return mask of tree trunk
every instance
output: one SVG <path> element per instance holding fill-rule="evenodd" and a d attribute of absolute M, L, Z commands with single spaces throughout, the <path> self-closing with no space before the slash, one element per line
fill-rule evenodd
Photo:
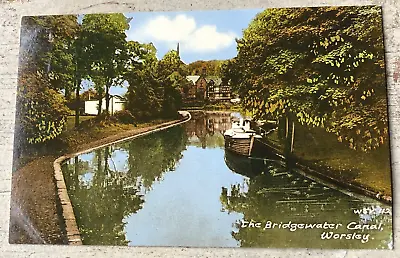
<path fill-rule="evenodd" d="M 78 48 L 79 48 L 79 44 L 76 44 L 75 47 L 75 88 L 76 92 L 75 105 L 76 103 L 75 112 L 75 128 L 78 128 L 79 124 L 79 120 L 80 104 L 80 96 L 79 94 L 81 81 L 82 79 L 79 68 L 78 63 L 78 53 L 80 52 Z"/>
<path fill-rule="evenodd" d="M 65 90 L 65 99 L 68 101 L 72 100 L 71 99 L 71 91 L 68 86 Z"/>
<path fill-rule="evenodd" d="M 109 182 L 108 180 L 109 176 L 109 166 L 108 161 L 110 154 L 110 152 L 109 147 L 105 147 L 104 150 L 104 174 L 105 176 L 104 181 L 104 185 L 105 187 L 108 186 Z"/>
<path fill-rule="evenodd" d="M 293 153 L 294 149 L 294 145 L 295 129 L 295 125 L 293 119 L 292 121 L 292 125 L 291 138 L 291 142 L 290 153 Z"/>
<path fill-rule="evenodd" d="M 79 121 L 80 103 L 80 97 L 79 93 L 80 89 L 80 80 L 77 80 L 76 83 L 76 90 L 75 109 L 75 127 L 76 129 L 79 125 Z"/>
<path fill-rule="evenodd" d="M 80 175 L 79 166 L 79 159 L 77 155 L 74 159 L 74 165 L 73 180 L 73 184 L 72 184 L 74 188 L 74 189 L 78 189 L 79 187 L 79 180 L 78 175 Z"/>
<path fill-rule="evenodd" d="M 110 87 L 108 83 L 107 84 L 105 89 L 105 93 L 106 109 L 106 116 L 110 115 L 109 114 L 109 106 L 110 98 L 109 91 Z"/>
<path fill-rule="evenodd" d="M 95 155 L 97 156 L 97 171 L 95 171 L 94 182 L 92 183 L 102 186 L 103 184 L 104 178 L 102 166 L 102 149 L 100 149 L 95 151 Z"/>
<path fill-rule="evenodd" d="M 285 122 L 285 118 L 280 117 L 279 119 L 278 117 L 278 137 L 280 141 L 284 141 L 285 139 L 285 126 L 286 128 Z"/>
<path fill-rule="evenodd" d="M 285 138 L 287 139 L 288 138 L 289 130 L 289 120 L 288 116 L 286 116 L 285 131 Z"/>
<path fill-rule="evenodd" d="M 294 120 L 288 115 L 287 117 L 286 115 L 285 131 L 284 150 L 284 155 L 286 159 L 286 163 L 287 169 L 291 169 L 294 166 L 295 162 L 293 152 L 294 148 L 294 144 L 295 130 Z M 292 126 L 289 125 L 292 124 Z"/>
<path fill-rule="evenodd" d="M 99 97 L 98 112 L 98 116 L 100 116 L 102 112 L 102 93 Z"/>
<path fill-rule="evenodd" d="M 290 143 L 289 126 L 289 119 L 287 115 L 285 118 L 285 126 L 284 143 L 284 154 L 287 159 L 289 159 L 290 153 Z"/>

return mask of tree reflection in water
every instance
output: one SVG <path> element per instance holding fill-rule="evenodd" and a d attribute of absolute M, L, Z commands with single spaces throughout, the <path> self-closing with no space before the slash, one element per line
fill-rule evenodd
<path fill-rule="evenodd" d="M 103 148 L 70 160 L 62 166 L 68 189 L 84 244 L 111 245 L 180 246 L 184 244 L 191 246 L 293 247 L 326 248 L 372 248 L 387 247 L 391 238 L 391 217 L 386 215 L 369 216 L 353 214 L 352 209 L 372 206 L 387 207 L 370 200 L 354 198 L 315 182 L 285 169 L 284 164 L 274 161 L 249 159 L 226 153 L 224 163 L 224 145 L 223 132 L 231 127 L 231 113 L 193 112 L 193 119 L 186 124 L 129 141 Z M 384 222 L 384 231 L 365 231 L 371 234 L 370 240 L 363 245 L 359 240 L 320 240 L 322 229 L 312 229 L 291 231 L 279 228 L 264 230 L 256 228 L 241 228 L 239 218 L 260 222 L 265 225 L 266 221 L 301 223 L 340 223 L 344 225 L 337 233 L 349 233 L 345 225 L 352 221 L 370 224 Z M 186 231 L 182 232 L 183 223 Z"/>
<path fill-rule="evenodd" d="M 232 185 L 228 188 L 223 188 L 220 199 L 225 210 L 238 212 L 244 214 L 244 220 L 260 222 L 263 228 L 268 221 L 275 223 L 286 222 L 299 223 L 339 223 L 344 224 L 337 230 L 311 229 L 298 229 L 292 233 L 289 229 L 282 229 L 243 228 L 240 221 L 236 222 L 236 230 L 231 233 L 234 238 L 239 241 L 241 247 L 271 247 L 282 248 L 286 247 L 299 248 L 387 248 L 391 243 L 391 216 L 380 214 L 373 216 L 360 215 L 354 214 L 353 209 L 361 209 L 365 207 L 374 207 L 387 208 L 389 207 L 370 200 L 359 200 L 319 184 L 295 173 L 287 172 L 284 165 L 276 161 L 252 161 L 227 153 L 228 166 L 235 168 L 237 173 L 244 172 L 245 175 L 250 177 L 246 191 L 240 185 Z M 321 240 L 321 234 L 325 231 L 332 231 L 336 233 L 370 233 L 369 241 L 363 245 L 360 240 L 333 239 L 329 240 Z M 346 230 L 346 225 L 353 221 L 362 224 L 377 224 L 384 223 L 383 231 L 369 230 Z M 251 163 L 252 174 L 244 169 L 249 168 Z"/>
<path fill-rule="evenodd" d="M 227 130 L 231 128 L 232 118 L 232 112 L 216 111 L 198 111 L 196 112 L 192 112 L 192 119 L 184 125 L 186 132 L 190 145 L 200 147 L 204 149 L 207 148 L 224 148 L 224 140 L 223 133 Z"/>
<path fill-rule="evenodd" d="M 179 126 L 180 127 L 175 127 L 162 132 L 153 134 L 130 141 L 117 145 L 128 153 L 127 168 L 128 166 L 128 180 L 134 180 L 128 184 L 132 185 L 138 183 L 138 186 L 143 187 L 145 191 L 150 190 L 153 183 L 162 180 L 163 173 L 173 171 L 182 157 L 182 153 L 186 148 L 186 142 L 187 140 L 183 128 Z"/>
<path fill-rule="evenodd" d="M 124 219 L 128 216 L 139 211 L 144 203 L 143 193 L 151 189 L 151 185 L 156 181 L 162 180 L 163 173 L 173 170 L 181 157 L 186 145 L 186 137 L 182 127 L 176 127 L 162 133 L 153 134 L 131 141 L 103 148 L 70 160 L 63 165 L 63 170 L 69 194 L 82 238 L 83 244 L 110 245 L 129 245 L 124 233 L 125 224 Z"/>

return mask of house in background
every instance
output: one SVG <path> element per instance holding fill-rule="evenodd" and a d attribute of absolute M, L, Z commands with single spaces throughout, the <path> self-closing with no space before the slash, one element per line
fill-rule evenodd
<path fill-rule="evenodd" d="M 126 102 L 121 96 L 115 95 L 111 95 L 110 97 L 109 110 L 110 114 L 113 114 L 118 111 L 124 110 Z M 98 114 L 98 110 L 99 100 L 95 99 L 91 100 L 89 100 L 85 101 L 84 112 L 85 114 L 92 115 L 96 115 Z M 100 110 L 105 111 L 106 109 L 106 101 L 104 97 L 102 100 L 102 109 Z"/>
<path fill-rule="evenodd" d="M 229 85 L 225 85 L 222 83 L 222 79 L 216 76 L 205 76 L 203 72 L 203 75 L 186 76 L 186 78 L 191 84 L 185 93 L 183 93 L 183 97 L 184 101 L 202 101 L 207 100 L 211 102 L 215 102 L 230 101 L 231 95 L 231 90 Z"/>
<path fill-rule="evenodd" d="M 204 100 L 206 97 L 207 82 L 205 78 L 202 76 L 195 75 L 193 76 L 187 76 L 186 78 L 191 84 L 187 92 L 186 96 L 184 96 L 184 99 L 189 100 Z"/>
<path fill-rule="evenodd" d="M 207 82 L 207 99 L 212 102 L 219 102 L 230 101 L 231 95 L 231 90 L 229 85 L 224 85 L 221 78 L 214 76 L 207 76 L 209 77 L 205 77 L 205 78 Z"/>

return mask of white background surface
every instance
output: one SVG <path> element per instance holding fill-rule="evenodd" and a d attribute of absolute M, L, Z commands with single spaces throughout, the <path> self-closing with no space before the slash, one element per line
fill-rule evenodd
<path fill-rule="evenodd" d="M 397 208 L 399 204 L 400 156 L 400 55 L 400 0 L 367 1 L 347 0 L 338 1 L 330 0 L 220 0 L 124 0 L 80 0 L 16 0 L 13 4 L 3 0 L 0 6 L 0 172 L 0 257 L 149 257 L 289 257 L 293 258 L 302 257 L 400 257 L 400 245 L 399 241 L 400 226 Z M 394 183 L 394 247 L 395 251 L 361 250 L 339 250 L 275 249 L 218 249 L 182 248 L 152 248 L 79 246 L 71 247 L 67 246 L 35 245 L 8 245 L 8 232 L 11 180 L 13 134 L 15 110 L 15 96 L 17 83 L 20 17 L 24 15 L 69 14 L 107 12 L 164 11 L 216 9 L 264 8 L 273 7 L 288 7 L 334 5 L 363 5 L 365 4 L 383 5 L 387 73 L 389 97 L 390 129 L 392 153 L 392 164 Z M 393 76 L 398 73 L 399 80 L 395 82 Z"/>

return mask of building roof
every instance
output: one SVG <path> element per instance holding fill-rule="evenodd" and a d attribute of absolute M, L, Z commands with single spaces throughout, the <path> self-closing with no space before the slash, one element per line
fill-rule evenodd
<path fill-rule="evenodd" d="M 115 98 L 121 100 L 125 100 L 125 97 L 118 95 L 111 95 L 110 93 L 110 98 Z"/>
<path fill-rule="evenodd" d="M 196 83 L 200 77 L 201 76 L 196 76 L 198 75 L 194 76 L 186 76 L 186 78 L 187 80 L 192 82 L 193 84 L 197 84 Z"/>
<path fill-rule="evenodd" d="M 214 81 L 214 85 L 217 86 L 221 85 L 222 81 L 222 79 L 220 77 L 216 76 L 206 76 L 205 79 L 208 84 L 211 80 Z"/>
<path fill-rule="evenodd" d="M 211 81 L 214 81 L 214 85 L 216 86 L 220 86 L 222 83 L 222 79 L 220 77 L 216 76 L 203 76 L 195 75 L 193 76 L 186 76 L 186 79 L 194 84 L 202 77 L 206 80 L 207 84 Z"/>
<path fill-rule="evenodd" d="M 119 95 L 111 95 L 110 93 L 109 97 L 110 95 L 110 100 L 113 99 L 119 100 L 125 102 L 126 102 L 126 99 L 123 97 Z M 100 100 L 98 98 L 94 99 L 86 100 L 87 101 L 94 101 L 98 102 Z M 102 100 L 105 101 L 105 97 L 103 97 Z"/>

